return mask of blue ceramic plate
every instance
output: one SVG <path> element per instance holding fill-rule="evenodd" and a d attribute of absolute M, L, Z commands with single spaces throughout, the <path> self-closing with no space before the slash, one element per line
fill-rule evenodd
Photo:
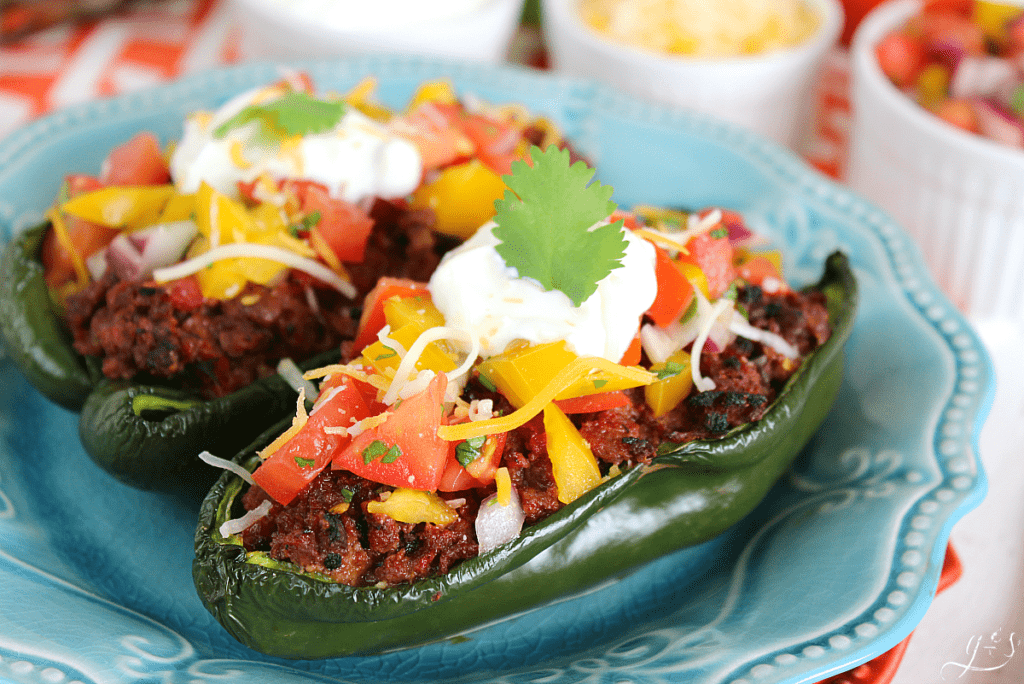
<path fill-rule="evenodd" d="M 193 589 L 190 571 L 196 503 L 125 488 L 94 467 L 79 446 L 75 416 L 44 401 L 6 361 L 0 368 L 0 680 L 16 682 L 305 682 L 310 681 L 693 682 L 731 684 L 808 683 L 848 669 L 895 646 L 915 627 L 932 601 L 952 524 L 981 501 L 986 487 L 976 451 L 978 435 L 993 394 L 993 371 L 973 330 L 934 286 L 909 238 L 881 212 L 811 170 L 792 155 L 750 134 L 702 117 L 643 104 L 588 83 L 524 71 L 386 59 L 305 64 L 321 88 L 346 90 L 367 74 L 379 77 L 381 100 L 400 108 L 421 81 L 448 75 L 460 90 L 493 102 L 518 101 L 553 118 L 596 164 L 619 204 L 720 205 L 743 211 L 755 228 L 783 246 L 789 278 L 799 285 L 817 280 L 824 257 L 837 247 L 850 254 L 863 294 L 840 396 L 822 429 L 763 505 L 735 529 L 710 543 L 675 553 L 591 593 L 427 647 L 375 657 L 306 662 L 270 660 L 237 644 L 203 608 Z M 186 112 L 216 105 L 237 91 L 275 79 L 274 66 L 250 66 L 196 76 L 166 87 L 59 112 L 19 131 L 0 144 L 0 226 L 4 238 L 37 222 L 67 172 L 96 172 L 104 153 L 142 128 L 173 140 Z"/>

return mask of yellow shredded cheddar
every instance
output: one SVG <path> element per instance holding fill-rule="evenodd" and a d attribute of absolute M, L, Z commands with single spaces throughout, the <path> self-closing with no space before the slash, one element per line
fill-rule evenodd
<path fill-rule="evenodd" d="M 507 415 L 491 419 L 453 425 L 443 425 L 438 428 L 437 435 L 446 441 L 455 441 L 510 431 L 524 424 L 537 415 L 559 394 L 593 371 L 603 371 L 615 377 L 634 381 L 639 385 L 647 385 L 657 379 L 656 375 L 640 368 L 623 366 L 599 357 L 580 357 L 569 363 L 536 395 L 519 409 Z"/>
<path fill-rule="evenodd" d="M 509 505 L 511 498 L 511 480 L 507 467 L 499 467 L 495 473 L 496 493 L 496 499 L 500 505 L 505 506 Z"/>

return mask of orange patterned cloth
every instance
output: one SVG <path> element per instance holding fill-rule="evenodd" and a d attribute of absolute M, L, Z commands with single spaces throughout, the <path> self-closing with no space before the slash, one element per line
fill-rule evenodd
<path fill-rule="evenodd" d="M 237 37 L 227 0 L 110 0 L 110 5 L 123 8 L 118 13 L 85 23 L 55 25 L 12 44 L 0 45 L 0 138 L 32 119 L 55 108 L 147 87 L 210 67 L 238 61 Z M 846 58 L 838 51 L 826 66 L 823 75 L 817 128 L 806 153 L 810 162 L 834 178 L 841 175 L 849 115 Z M 535 66 L 544 66 L 543 54 L 536 53 L 535 27 L 531 27 L 512 44 L 516 61 Z M 15 1 L 4 6 L 3 26 L 7 32 L 16 29 L 16 23 L 32 20 L 14 13 L 28 5 Z M 50 0 L 69 4 L 73 0 Z"/>
<path fill-rule="evenodd" d="M 117 14 L 79 24 L 60 24 L 35 33 L 15 43 L 0 46 L 0 138 L 37 116 L 59 107 L 143 88 L 211 67 L 236 62 L 237 52 L 233 21 L 227 3 L 222 0 L 168 0 L 158 3 L 136 4 Z"/>

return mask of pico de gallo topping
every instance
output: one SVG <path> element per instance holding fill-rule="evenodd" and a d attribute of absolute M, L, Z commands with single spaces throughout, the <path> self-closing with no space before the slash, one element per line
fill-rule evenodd
<path fill-rule="evenodd" d="M 988 0 L 925 0 L 920 13 L 909 19 L 903 26 L 887 35 L 874 48 L 882 72 L 899 88 L 919 104 L 951 125 L 1013 147 L 1024 148 L 1024 8 L 1017 4 Z"/>
<path fill-rule="evenodd" d="M 242 502 L 246 512 L 221 526 L 221 536 L 237 538 L 251 554 L 355 586 L 400 584 L 447 571 L 460 561 L 495 548 L 623 470 L 650 461 L 667 445 L 722 436 L 733 427 L 759 419 L 803 359 L 831 336 L 823 294 L 794 292 L 782 277 L 780 256 L 752 234 L 739 214 L 716 207 L 693 213 L 644 206 L 621 212 L 610 199 L 611 188 L 591 181 L 595 171 L 553 147 L 531 150 L 530 162 L 514 162 L 495 216 L 464 244 L 448 253 L 428 282 L 384 277 L 367 297 L 356 342 L 347 361 L 305 373 L 320 389 L 309 411 L 301 395 L 291 427 L 263 449 Z M 579 328 L 591 331 L 582 338 L 566 332 Z M 619 300 L 601 289 L 612 282 Z"/>
<path fill-rule="evenodd" d="M 70 327 L 78 353 L 102 358 L 104 374 L 112 378 L 175 378 L 212 396 L 224 395 L 273 371 L 280 357 L 306 358 L 351 339 L 357 330 L 361 302 L 381 276 L 426 280 L 446 250 L 467 237 L 493 214 L 493 201 L 505 192 L 501 174 L 534 143 L 565 144 L 553 125 L 514 106 L 498 106 L 458 96 L 447 81 L 423 83 L 402 112 L 383 107 L 374 98 L 375 81 L 367 78 L 346 94 L 318 93 L 307 75 L 291 72 L 279 81 L 238 95 L 213 112 L 197 112 L 187 118 L 181 139 L 164 149 L 154 134 L 142 132 L 109 153 L 98 176 L 70 175 L 48 216 L 51 225 L 40 252 L 48 286 Z"/>

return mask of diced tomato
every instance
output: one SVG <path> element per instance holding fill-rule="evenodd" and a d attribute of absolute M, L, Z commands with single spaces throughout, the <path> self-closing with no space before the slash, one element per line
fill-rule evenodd
<path fill-rule="evenodd" d="M 987 53 L 985 36 L 982 27 L 975 23 L 968 17 L 952 12 L 936 12 L 920 15 L 918 24 L 925 44 L 929 46 L 932 55 L 950 67 L 955 67 L 958 60 L 964 55 L 983 55 Z"/>
<path fill-rule="evenodd" d="M 41 246 L 40 259 L 44 269 L 44 279 L 51 288 L 58 289 L 76 279 L 76 271 L 72 257 L 59 239 L 55 231 L 51 229 L 46 232 Z M 67 229 L 69 240 L 83 261 L 97 251 L 106 247 L 120 231 L 95 224 L 73 216 L 65 216 L 64 224 Z M 86 192 L 98 189 L 103 186 L 97 178 L 82 174 L 73 174 L 66 177 L 65 181 L 67 196 L 71 198 Z"/>
<path fill-rule="evenodd" d="M 392 297 L 429 296 L 429 291 L 425 283 L 408 279 L 384 276 L 380 278 L 374 288 L 366 295 L 357 333 L 353 343 L 354 351 L 359 352 L 377 339 L 377 335 L 386 323 L 384 312 L 384 303 Z"/>
<path fill-rule="evenodd" d="M 696 265 L 703 273 L 707 281 L 710 299 L 715 300 L 724 293 L 735 278 L 735 272 L 733 264 L 733 248 L 728 238 L 727 229 L 714 229 L 691 238 L 686 245 L 688 253 L 680 256 L 680 261 Z"/>
<path fill-rule="evenodd" d="M 402 135 L 412 140 L 419 150 L 425 170 L 437 169 L 471 157 L 475 148 L 472 142 L 456 123 L 462 112 L 461 106 L 436 102 L 426 102 L 404 116 L 401 121 L 400 127 Z"/>
<path fill-rule="evenodd" d="M 454 454 L 454 445 L 446 465 L 438 486 L 438 491 L 445 492 L 454 492 L 477 488 L 485 486 L 484 482 L 481 482 L 469 474 L 456 458 Z"/>
<path fill-rule="evenodd" d="M 737 275 L 744 280 L 751 284 L 760 286 L 768 278 L 773 278 L 777 280 L 780 285 L 785 285 L 784 280 L 773 262 L 765 256 L 756 256 L 742 263 L 737 269 Z"/>
<path fill-rule="evenodd" d="M 364 211 L 354 204 L 338 198 L 331 197 L 324 187 L 317 185 L 311 185 L 306 189 L 303 207 L 307 212 L 319 212 L 319 220 L 311 231 L 319 236 L 333 252 L 337 259 L 343 262 L 355 263 L 363 261 L 367 241 L 374 224 L 373 219 Z"/>
<path fill-rule="evenodd" d="M 631 400 L 621 391 L 613 391 L 554 401 L 554 403 L 566 414 L 592 413 L 628 405 Z"/>
<path fill-rule="evenodd" d="M 476 149 L 476 156 L 499 175 L 511 174 L 511 163 L 517 159 L 517 145 L 521 138 L 521 131 L 511 123 L 500 121 L 481 114 L 465 114 L 460 121 L 461 129 L 472 142 Z"/>
<path fill-rule="evenodd" d="M 276 502 L 286 505 L 314 478 L 351 439 L 346 435 L 327 433 L 324 428 L 330 426 L 346 427 L 370 415 L 359 387 L 359 381 L 345 375 L 337 374 L 324 382 L 321 388 L 321 397 L 326 397 L 311 415 L 298 433 L 265 460 L 253 474 L 254 479 Z"/>
<path fill-rule="evenodd" d="M 922 7 L 923 13 L 953 13 L 965 16 L 970 15 L 976 0 L 924 0 Z"/>
<path fill-rule="evenodd" d="M 940 103 L 935 110 L 936 115 L 948 123 L 969 132 L 979 133 L 979 125 L 977 115 L 971 103 L 963 99 L 947 99 Z"/>
<path fill-rule="evenodd" d="M 694 289 L 691 283 L 686 279 L 673 260 L 664 250 L 655 245 L 656 259 L 656 267 L 657 292 L 655 300 L 646 313 L 657 326 L 664 327 L 678 320 L 690 304 L 694 296 Z"/>
<path fill-rule="evenodd" d="M 168 295 L 174 308 L 181 311 L 193 311 L 201 306 L 204 300 L 198 279 L 193 275 L 171 282 L 167 287 Z"/>
<path fill-rule="evenodd" d="M 125 186 L 163 184 L 170 182 L 170 171 L 156 136 L 150 132 L 141 132 L 124 144 L 113 149 L 108 155 L 104 163 L 100 179 L 103 185 L 118 185 Z"/>
<path fill-rule="evenodd" d="M 629 366 L 640 365 L 642 354 L 642 345 L 640 336 L 638 331 L 620 360 L 618 365 Z"/>
<path fill-rule="evenodd" d="M 483 444 L 479 447 L 480 455 L 473 461 L 465 466 L 461 464 L 457 457 L 458 450 L 465 440 L 450 443 L 449 457 L 440 483 L 438 487 L 438 491 L 459 491 L 472 488 L 487 486 L 493 481 L 504 451 L 507 436 L 505 432 L 485 436 Z"/>
<path fill-rule="evenodd" d="M 349 445 L 336 454 L 332 467 L 344 469 L 372 481 L 392 486 L 429 491 L 437 490 L 445 470 L 450 444 L 436 434 L 444 418 L 444 396 L 447 385 L 447 376 L 440 372 L 423 391 L 398 403 L 384 422 L 354 437 Z"/>
<path fill-rule="evenodd" d="M 915 82 L 920 72 L 926 64 L 926 49 L 922 42 L 901 32 L 894 32 L 885 36 L 875 47 L 875 55 L 882 72 L 896 85 L 901 88 L 908 87 Z"/>
<path fill-rule="evenodd" d="M 103 184 L 98 178 L 84 174 L 70 174 L 65 177 L 65 183 L 67 187 L 67 195 L 69 199 L 84 193 L 93 191 L 103 187 Z"/>

